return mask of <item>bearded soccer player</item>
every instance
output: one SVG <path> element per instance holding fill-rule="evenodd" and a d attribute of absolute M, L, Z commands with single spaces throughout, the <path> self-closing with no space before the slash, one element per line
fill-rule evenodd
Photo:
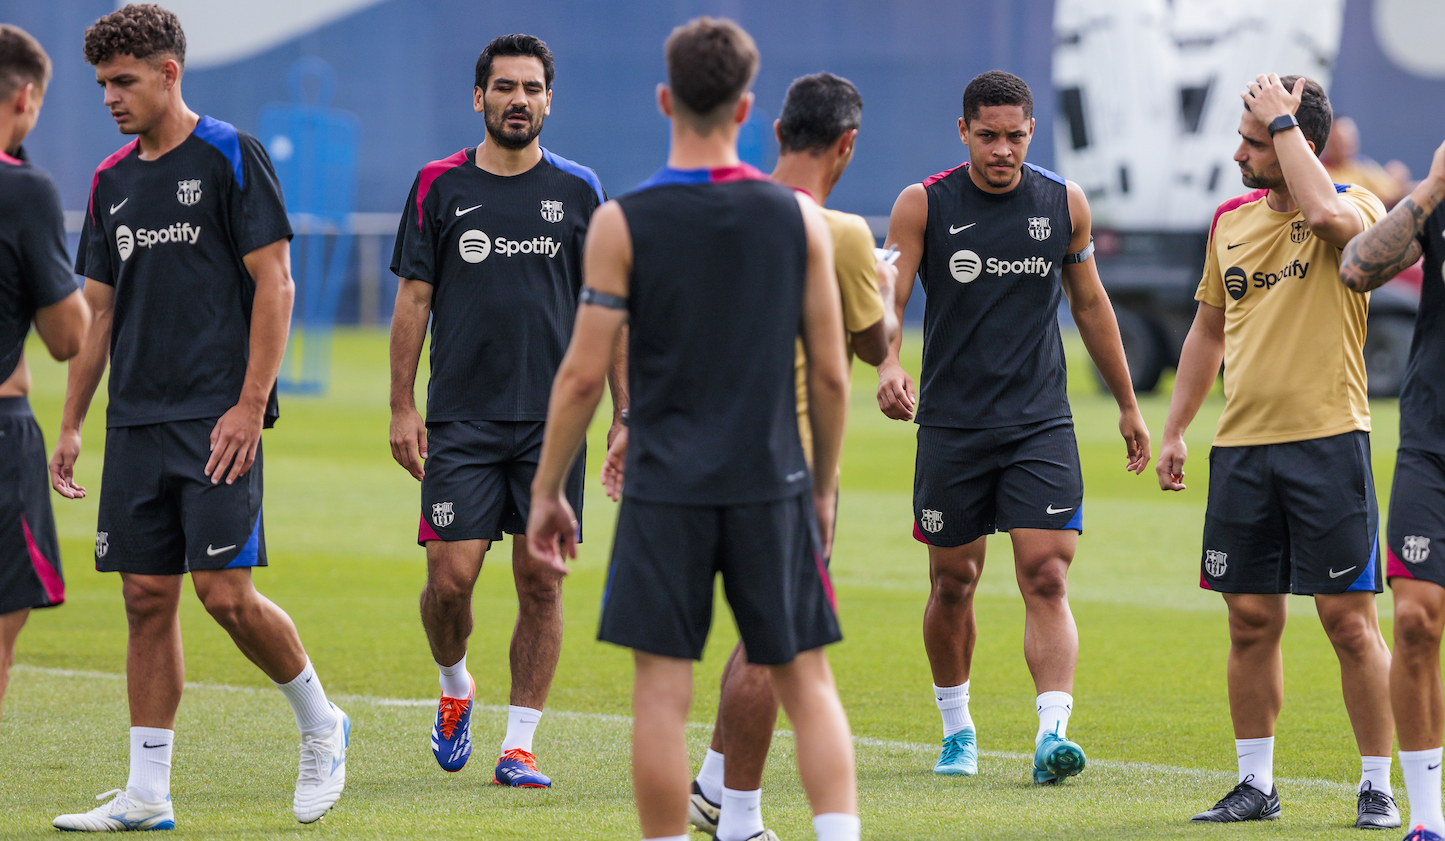
<path fill-rule="evenodd" d="M 1445 209 L 1445 146 L 1435 151 L 1429 175 L 1380 222 L 1363 232 L 1344 248 L 1339 278 L 1354 292 L 1369 292 L 1424 257 L 1420 307 L 1400 400 L 1400 439 L 1390 503 L 1385 574 L 1394 594 L 1394 643 L 1390 675 L 1391 704 L 1399 736 L 1399 753 L 1410 806 L 1410 841 L 1442 841 L 1445 837 L 1445 819 L 1441 806 L 1442 731 L 1445 727 L 1445 697 L 1441 696 L 1440 643 L 1445 624 L 1445 386 L 1440 380 L 1445 368 Z"/>
<path fill-rule="evenodd" d="M 924 618 L 924 638 L 945 735 L 935 774 L 976 775 L 978 739 L 968 706 L 975 633 L 973 599 L 984 562 L 987 534 L 1007 530 L 1013 544 L 1015 572 L 1026 607 L 1024 655 L 1036 687 L 1037 729 L 1032 773 L 1035 784 L 1055 783 L 1084 770 L 1086 754 L 1067 735 L 1079 641 L 1066 594 L 1066 578 L 1082 528 L 1082 478 L 1069 401 L 1057 310 L 1066 295 L 1080 335 L 1119 407 L 1127 470 L 1141 474 L 1150 460 L 1149 434 L 1137 406 L 1114 314 L 1093 259 L 1090 208 L 1080 187 L 1025 160 L 1034 129 L 1032 95 L 1024 80 L 1003 71 L 988 71 L 966 85 L 958 128 L 970 161 L 904 189 L 893 207 L 888 239 L 900 249 L 899 278 L 921 277 L 926 294 L 921 394 L 898 362 L 899 337 L 880 370 L 879 405 L 886 416 L 919 424 L 914 492 L 915 538 L 928 545 L 931 590 Z M 902 282 L 895 298 L 900 319 L 912 289 Z"/>
<path fill-rule="evenodd" d="M 1370 421 L 1363 356 L 1368 297 L 1339 283 L 1341 249 L 1386 213 L 1378 198 L 1355 185 L 1334 185 L 1317 157 L 1329 137 L 1332 109 L 1321 85 L 1302 77 L 1267 75 L 1247 83 L 1235 157 L 1249 193 L 1221 204 L 1212 221 L 1196 316 L 1184 344 L 1156 472 L 1162 489 L 1182 492 L 1187 449 L 1182 437 L 1224 364 L 1225 402 L 1211 452 L 1199 586 L 1223 594 L 1229 616 L 1228 692 L 1238 760 L 1238 785 L 1193 821 L 1224 822 L 1277 819 L 1282 811 L 1273 779 L 1274 726 L 1284 700 L 1281 649 L 1289 593 L 1313 596 L 1319 618 L 1339 660 L 1344 700 L 1362 759 L 1355 826 L 1377 830 L 1401 825 L 1388 778 L 1393 728 L 1389 699 L 1390 655 L 1378 626 L 1374 594 L 1382 590 L 1378 548 L 1378 517 L 1369 450 Z"/>
<path fill-rule="evenodd" d="M 471 594 L 488 548 L 505 533 L 513 535 L 512 561 L 519 606 L 510 654 L 512 680 L 507 728 L 492 782 L 521 787 L 549 787 L 552 780 L 537 769 L 532 742 L 558 661 L 563 628 L 560 579 L 529 556 L 525 534 L 531 484 L 541 447 L 550 386 L 570 337 L 581 286 L 582 247 L 592 213 L 606 198 L 593 171 L 543 149 L 538 139 L 552 99 L 553 55 L 540 38 L 509 34 L 492 41 L 480 54 L 475 70 L 474 109 L 484 115 L 486 141 L 422 168 L 411 191 L 398 234 L 392 268 L 400 279 L 392 329 L 392 453 L 421 484 L 422 508 L 418 541 L 426 549 L 428 577 L 421 599 L 422 620 L 440 673 L 441 697 L 430 741 L 438 764 L 448 772 L 460 771 L 472 754 L 470 727 L 476 687 L 466 668 L 467 641 L 472 629 Z M 432 334 L 427 416 L 423 422 L 412 397 L 418 360 L 430 318 Z M 569 500 L 580 516 L 585 455 L 568 477 Z"/>
<path fill-rule="evenodd" d="M 78 353 L 91 316 L 70 269 L 58 192 L 48 175 L 28 163 L 21 143 L 36 124 L 52 69 L 49 58 L 36 40 L 19 27 L 0 23 L 0 221 L 0 336 L 0 701 L 7 687 L 17 637 L 32 609 L 58 606 L 65 598 L 56 531 L 50 503 L 44 439 L 27 400 L 32 379 L 24 358 L 24 343 L 32 320 L 47 350 L 59 361 Z"/>
<path fill-rule="evenodd" d="M 101 163 L 94 176 L 75 268 L 86 277 L 84 295 L 97 316 L 79 355 L 72 361 L 60 437 L 50 464 L 52 485 L 72 500 L 87 494 L 73 479 L 84 419 L 109 358 L 111 365 L 106 439 L 95 558 L 98 571 L 120 573 L 129 629 L 127 668 L 131 721 L 129 782 L 114 798 L 88 813 L 59 816 L 53 823 L 67 830 L 111 831 L 173 828 L 175 817 L 168 790 L 176 715 L 183 687 L 183 659 L 178 612 L 184 574 L 189 573 L 201 603 L 243 653 L 275 683 L 292 706 L 301 735 L 300 767 L 292 805 L 302 823 L 315 822 L 337 801 L 344 785 L 350 719 L 328 700 L 290 618 L 253 586 L 252 568 L 267 565 L 262 516 L 262 433 L 278 416 L 275 381 L 286 343 L 294 289 L 289 270 L 290 228 L 274 171 L 261 143 L 227 123 L 191 112 L 181 94 L 186 40 L 176 15 L 149 4 L 127 6 L 98 20 L 85 34 L 85 53 L 120 132 L 137 137 Z"/>
<path fill-rule="evenodd" d="M 734 649 L 723 672 L 719 708 L 711 744 L 694 784 L 690 802 L 690 819 L 694 827 L 724 841 L 769 841 L 777 837 L 765 829 L 760 808 L 762 774 L 779 708 L 765 666 L 750 664 L 741 641 Z M 822 205 L 853 158 L 862 112 L 862 97 L 849 81 L 827 72 L 795 79 L 786 94 L 780 118 L 774 124 L 781 152 L 771 179 L 813 198 Z M 832 235 L 834 263 L 850 360 L 854 353 L 872 366 L 882 362 L 898 322 L 890 304 L 897 272 L 891 264 L 874 258 L 874 237 L 863 217 L 819 207 Z M 797 413 L 805 456 L 811 451 L 812 436 L 808 416 L 806 355 L 800 341 L 795 357 Z"/>
<path fill-rule="evenodd" d="M 629 325 L 630 419 L 626 495 L 622 503 L 598 637 L 635 651 L 633 781 L 643 838 L 686 841 L 690 772 L 684 732 L 691 698 L 693 660 L 700 659 L 710 627 L 715 577 L 720 574 L 750 662 L 768 666 L 773 687 L 795 727 L 799 767 L 820 841 L 859 839 L 853 756 L 848 726 L 822 647 L 841 638 L 824 563 L 836 502 L 836 479 L 848 390 L 843 323 L 827 225 L 812 200 L 774 183 L 737 159 L 736 134 L 750 111 L 758 55 L 751 37 L 733 22 L 700 17 L 673 31 L 665 47 L 669 83 L 658 88 L 659 105 L 673 125 L 668 163 L 637 190 L 599 209 L 586 242 L 583 300 L 571 344 L 554 384 L 528 530 L 530 549 L 560 575 L 566 572 L 564 557 L 575 557 L 576 520 L 564 494 L 565 481 L 601 395 L 610 350 L 625 322 Z M 800 325 L 806 349 L 815 473 L 811 474 L 801 448 L 794 406 L 793 356 Z"/>

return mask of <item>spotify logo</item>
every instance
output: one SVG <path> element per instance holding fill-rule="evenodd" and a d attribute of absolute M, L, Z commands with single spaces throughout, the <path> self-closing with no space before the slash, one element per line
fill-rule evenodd
<path fill-rule="evenodd" d="M 978 277 L 982 268 L 982 261 L 973 250 L 963 249 L 954 253 L 949 260 L 949 268 L 952 276 L 956 281 L 966 284 L 971 282 Z"/>
<path fill-rule="evenodd" d="M 116 241 L 119 256 L 122 261 L 126 261 L 133 252 L 134 246 L 134 239 L 131 231 L 126 225 L 118 225 L 115 231 Z"/>
<path fill-rule="evenodd" d="M 479 263 L 486 259 L 491 252 L 491 241 L 487 234 L 479 230 L 473 229 L 465 232 L 459 238 L 459 252 L 463 260 L 469 263 Z"/>
<path fill-rule="evenodd" d="M 1245 295 L 1248 285 L 1248 278 L 1246 273 L 1242 268 L 1235 266 L 1227 270 L 1224 276 L 1224 285 L 1231 298 L 1238 301 Z"/>

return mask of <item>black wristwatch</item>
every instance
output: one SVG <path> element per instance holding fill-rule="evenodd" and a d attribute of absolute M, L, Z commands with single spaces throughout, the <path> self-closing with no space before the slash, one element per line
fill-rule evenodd
<path fill-rule="evenodd" d="M 621 425 L 625 427 L 629 426 L 629 410 L 625 408 L 620 410 L 618 417 L 618 420 Z"/>
<path fill-rule="evenodd" d="M 1278 132 L 1298 127 L 1299 123 L 1295 116 L 1291 114 L 1285 114 L 1277 117 L 1268 124 L 1268 132 L 1272 138 Z"/>

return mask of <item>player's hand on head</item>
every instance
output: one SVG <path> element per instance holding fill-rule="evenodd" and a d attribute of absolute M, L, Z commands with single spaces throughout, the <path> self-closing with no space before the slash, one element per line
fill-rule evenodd
<path fill-rule="evenodd" d="M 1247 106 L 1256 118 L 1267 124 L 1279 116 L 1295 114 L 1301 103 L 1305 82 L 1303 77 L 1297 80 L 1292 90 L 1284 87 L 1278 74 L 1258 75 L 1255 80 L 1248 83 L 1241 96 Z"/>
<path fill-rule="evenodd" d="M 409 408 L 393 411 L 390 426 L 389 441 L 394 460 L 420 482 L 425 474 L 424 461 L 428 458 L 427 441 L 427 430 L 424 420 L 414 406 Z"/>
<path fill-rule="evenodd" d="M 877 394 L 879 407 L 883 414 L 891 419 L 907 421 L 912 419 L 916 406 L 916 393 L 913 380 L 901 365 L 896 363 L 887 363 L 879 368 L 879 388 Z"/>
<path fill-rule="evenodd" d="M 226 484 L 232 484 L 252 467 L 259 444 L 264 423 L 264 404 L 258 412 L 254 407 L 242 403 L 232 407 L 218 420 L 211 433 L 211 453 L 205 468 L 205 474 L 215 485 L 224 480 Z"/>
<path fill-rule="evenodd" d="M 1151 447 L 1149 431 L 1139 411 L 1136 407 L 1131 411 L 1122 413 L 1120 420 L 1120 431 L 1126 443 L 1127 456 L 1126 470 L 1140 476 L 1148 466 L 1151 458 Z"/>
<path fill-rule="evenodd" d="M 628 442 L 628 427 L 622 427 L 610 441 L 608 449 L 601 471 L 601 482 L 608 497 L 615 502 L 619 501 L 623 492 L 626 454 Z"/>
<path fill-rule="evenodd" d="M 560 491 L 553 495 L 534 493 L 529 514 L 527 531 L 528 551 L 533 561 L 541 564 L 557 574 L 564 576 L 569 572 L 565 560 L 576 558 L 577 532 L 578 523 L 571 507 Z"/>
<path fill-rule="evenodd" d="M 85 488 L 77 484 L 74 479 L 74 466 L 81 450 L 81 437 L 79 431 L 61 431 L 48 466 L 51 483 L 54 489 L 65 498 L 72 499 L 84 498 L 86 494 Z"/>
<path fill-rule="evenodd" d="M 1172 491 L 1184 490 L 1187 486 L 1183 483 L 1184 475 L 1184 466 L 1187 456 L 1187 446 L 1182 439 L 1166 440 L 1162 446 L 1156 468 L 1156 472 L 1161 490 Z"/>

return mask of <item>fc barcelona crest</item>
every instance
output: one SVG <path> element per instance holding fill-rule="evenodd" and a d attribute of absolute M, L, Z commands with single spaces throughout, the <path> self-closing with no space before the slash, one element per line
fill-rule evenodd
<path fill-rule="evenodd" d="M 104 558 L 108 552 L 109 547 L 107 531 L 98 531 L 96 534 L 96 547 L 95 554 L 97 559 Z"/>
<path fill-rule="evenodd" d="M 1030 236 L 1036 240 L 1041 241 L 1048 239 L 1051 233 L 1050 220 L 1048 217 L 1031 217 L 1028 219 L 1029 227 L 1028 231 Z"/>
<path fill-rule="evenodd" d="M 1291 223 L 1290 232 L 1290 238 L 1292 242 L 1297 244 L 1302 243 L 1310 236 L 1311 232 L 1306 223 L 1302 220 L 1296 220 Z"/>
<path fill-rule="evenodd" d="M 546 200 L 541 200 L 541 216 L 547 221 L 551 223 L 556 223 L 561 221 L 564 216 L 563 206 L 561 201 Z"/>
<path fill-rule="evenodd" d="M 929 509 L 923 509 L 920 511 L 919 524 L 920 528 L 930 533 L 938 533 L 943 527 L 943 516 L 941 511 Z"/>
<path fill-rule="evenodd" d="M 186 206 L 192 206 L 199 202 L 201 195 L 201 182 L 198 178 L 191 180 L 183 180 L 178 182 L 177 198 L 180 203 Z"/>
<path fill-rule="evenodd" d="M 1227 571 L 1227 553 L 1215 550 L 1208 550 L 1205 557 L 1204 566 L 1206 571 L 1211 576 L 1217 578 L 1221 577 Z"/>
<path fill-rule="evenodd" d="M 436 503 L 432 505 L 432 520 L 435 526 L 439 528 L 443 528 L 449 526 L 454 520 L 454 516 L 453 503 L 449 501 Z"/>
<path fill-rule="evenodd" d="M 1430 538 L 1426 536 L 1404 536 L 1401 555 L 1405 561 L 1412 563 L 1421 563 L 1428 558 L 1430 551 Z"/>

